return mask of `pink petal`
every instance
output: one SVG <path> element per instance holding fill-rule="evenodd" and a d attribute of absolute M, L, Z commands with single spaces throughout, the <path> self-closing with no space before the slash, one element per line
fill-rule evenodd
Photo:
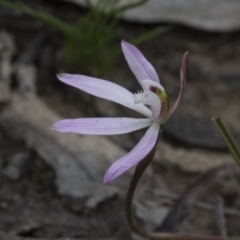
<path fill-rule="evenodd" d="M 149 117 L 151 116 L 151 112 L 147 107 L 142 104 L 136 104 L 134 103 L 133 94 L 126 89 L 114 83 L 108 81 L 90 77 L 82 75 L 68 74 L 58 74 L 57 76 L 59 80 L 71 86 L 75 87 L 79 89 L 95 96 L 109 100 L 120 104 L 136 111 L 144 115 L 145 116 Z"/>
<path fill-rule="evenodd" d="M 126 59 L 131 70 L 134 74 L 141 85 L 142 85 L 141 82 L 146 79 L 154 81 L 158 83 L 160 82 L 157 74 L 154 68 L 153 67 L 138 49 L 134 46 L 130 44 L 124 40 L 122 40 L 122 50 Z"/>
<path fill-rule="evenodd" d="M 122 134 L 127 133 L 141 129 L 149 126 L 152 124 L 152 120 L 146 118 L 146 119 L 123 118 L 81 118 L 77 119 L 68 119 L 59 121 L 54 124 L 52 128 L 57 131 L 60 132 L 71 132 L 80 134 L 97 135 L 105 135 Z"/>
<path fill-rule="evenodd" d="M 185 52 L 182 58 L 182 63 L 180 73 L 180 78 L 181 82 L 180 91 L 178 97 L 175 102 L 171 109 L 169 111 L 165 119 L 164 118 L 164 122 L 171 116 L 177 107 L 181 98 L 183 90 L 184 86 L 185 88 L 186 79 L 186 75 L 188 60 L 188 54 L 190 53 L 186 52 Z"/>
<path fill-rule="evenodd" d="M 139 163 L 143 158 L 147 156 L 147 155 L 152 149 L 154 147 L 158 137 L 158 135 L 160 124 L 154 122 L 151 126 L 147 131 L 143 137 L 135 147 L 126 155 L 119 159 L 114 163 L 111 166 L 107 171 L 104 177 L 104 178 L 103 182 L 106 184 L 110 182 L 123 173 Z"/>

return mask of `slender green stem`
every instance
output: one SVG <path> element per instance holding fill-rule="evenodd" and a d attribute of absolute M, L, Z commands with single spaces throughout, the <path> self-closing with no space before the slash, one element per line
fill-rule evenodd
<path fill-rule="evenodd" d="M 140 179 L 143 174 L 145 170 L 151 162 L 155 154 L 156 148 L 156 144 L 155 146 L 151 152 L 137 165 L 133 176 L 130 182 L 130 184 L 127 193 L 125 203 L 125 209 L 126 217 L 128 224 L 132 231 L 139 235 L 148 239 L 174 240 L 240 240 L 240 237 L 227 238 L 215 236 L 206 236 L 194 234 L 180 234 L 164 233 L 150 232 L 144 231 L 141 227 L 140 229 L 136 223 L 135 223 L 132 212 L 132 202 L 136 188 Z"/>
<path fill-rule="evenodd" d="M 125 203 L 125 211 L 128 224 L 133 232 L 137 233 L 139 235 L 146 237 L 148 237 L 148 233 L 147 233 L 139 228 L 136 224 L 133 219 L 132 212 L 132 202 L 135 190 L 138 183 L 142 175 L 147 167 L 151 162 L 154 156 L 156 148 L 156 145 L 153 150 L 149 153 L 147 157 L 140 162 L 136 167 L 135 171 L 130 183 L 127 193 Z"/>
<path fill-rule="evenodd" d="M 231 133 L 225 123 L 221 118 L 217 117 L 218 118 L 212 118 L 212 121 L 214 125 L 222 137 L 226 144 L 228 148 L 235 160 L 238 165 L 240 166 L 240 150 L 237 143 L 236 142 L 233 137 Z"/>

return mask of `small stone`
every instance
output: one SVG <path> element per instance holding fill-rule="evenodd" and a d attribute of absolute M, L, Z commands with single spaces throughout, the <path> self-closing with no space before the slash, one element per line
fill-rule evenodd
<path fill-rule="evenodd" d="M 12 160 L 1 172 L 4 176 L 8 177 L 9 179 L 16 180 L 20 179 L 24 174 L 28 168 L 31 157 L 29 153 L 27 152 L 21 152 L 23 153 L 18 153 L 14 156 Z"/>
<path fill-rule="evenodd" d="M 218 133 L 210 119 L 207 119 L 196 117 L 190 114 L 184 114 L 175 113 L 175 116 L 170 118 L 169 119 L 164 126 L 164 130 L 163 134 L 165 134 L 169 137 L 173 138 L 173 139 L 192 147 L 198 147 L 207 149 L 222 150 L 226 150 L 227 148 L 219 133 Z M 237 142 L 240 143 L 240 132 L 232 132 Z"/>

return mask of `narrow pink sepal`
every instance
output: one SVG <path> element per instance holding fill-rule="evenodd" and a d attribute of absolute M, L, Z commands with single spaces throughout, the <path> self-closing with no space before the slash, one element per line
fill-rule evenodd
<path fill-rule="evenodd" d="M 150 63 L 139 50 L 134 46 L 124 40 L 123 39 L 121 43 L 122 47 L 122 50 L 124 54 L 126 60 L 131 70 L 141 85 L 141 81 L 148 79 L 156 82 L 159 83 L 159 78 L 154 68 Z"/>
<path fill-rule="evenodd" d="M 184 86 L 185 88 L 186 80 L 186 75 L 188 62 L 188 58 L 189 52 L 185 52 L 182 58 L 182 61 L 180 73 L 180 82 L 181 80 L 180 91 L 178 97 L 175 102 L 173 106 L 171 108 L 167 114 L 166 119 L 165 117 L 164 122 L 171 116 L 177 107 L 181 98 L 183 90 Z"/>
<path fill-rule="evenodd" d="M 104 184 L 107 184 L 132 167 L 136 165 L 147 156 L 147 155 L 153 148 L 154 147 L 158 137 L 159 127 L 160 129 L 160 124 L 155 122 L 154 122 L 136 146 L 127 154 L 113 163 L 106 173 L 103 180 Z"/>
<path fill-rule="evenodd" d="M 98 97 L 106 99 L 117 103 L 134 110 L 148 117 L 151 116 L 151 112 L 147 107 L 140 103 L 141 104 L 135 104 L 133 100 L 133 94 L 129 91 L 123 87 L 112 82 L 96 78 L 86 76 L 82 75 L 72 74 L 66 74 L 62 73 L 57 75 L 58 79 L 63 82 L 69 85 L 77 88 L 83 91 Z"/>
<path fill-rule="evenodd" d="M 123 134 L 138 130 L 143 128 L 148 127 L 152 124 L 152 120 L 147 118 L 142 119 L 136 118 L 80 118 L 78 119 L 66 119 L 56 122 L 52 127 L 53 130 L 60 132 L 70 132 L 79 134 L 94 135 L 108 135 Z"/>

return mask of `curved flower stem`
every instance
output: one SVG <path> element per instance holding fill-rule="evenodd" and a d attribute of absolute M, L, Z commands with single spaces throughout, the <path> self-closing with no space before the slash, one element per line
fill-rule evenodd
<path fill-rule="evenodd" d="M 240 237 L 227 238 L 215 236 L 207 236 L 191 234 L 177 234 L 167 233 L 149 232 L 145 231 L 138 227 L 134 220 L 132 213 L 132 201 L 134 196 L 135 190 L 139 181 L 145 170 L 151 162 L 155 154 L 156 148 L 156 144 L 155 146 L 151 152 L 137 165 L 133 176 L 130 182 L 125 202 L 125 211 L 128 224 L 132 231 L 141 236 L 145 237 L 149 239 L 175 240 L 240 240 Z"/>

